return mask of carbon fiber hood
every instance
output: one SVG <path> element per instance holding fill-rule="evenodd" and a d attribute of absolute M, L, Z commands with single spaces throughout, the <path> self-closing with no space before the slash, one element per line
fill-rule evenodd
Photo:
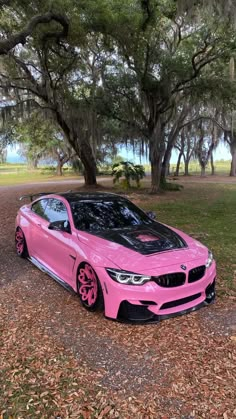
<path fill-rule="evenodd" d="M 148 255 L 169 250 L 173 250 L 180 249 L 188 247 L 187 246 L 186 242 L 174 231 L 164 225 L 154 221 L 151 225 L 139 226 L 133 226 L 128 228 L 108 230 L 94 231 L 88 232 L 93 235 L 104 239 L 121 245 L 139 253 L 143 255 Z"/>

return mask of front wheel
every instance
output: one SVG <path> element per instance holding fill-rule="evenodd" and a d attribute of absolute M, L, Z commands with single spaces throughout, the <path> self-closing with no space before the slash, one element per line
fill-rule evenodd
<path fill-rule="evenodd" d="M 28 251 L 26 242 L 24 234 L 21 228 L 19 227 L 17 227 L 15 234 L 15 243 L 17 255 L 23 258 L 29 257 L 28 256 Z"/>
<path fill-rule="evenodd" d="M 77 278 L 77 286 L 78 294 L 82 304 L 87 310 L 91 311 L 102 310 L 104 306 L 103 294 L 100 283 L 96 274 L 92 267 L 86 263 L 81 267 L 79 268 Z"/>

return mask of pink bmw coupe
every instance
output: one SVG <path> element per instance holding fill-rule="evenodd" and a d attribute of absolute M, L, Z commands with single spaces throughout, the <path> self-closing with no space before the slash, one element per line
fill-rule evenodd
<path fill-rule="evenodd" d="M 83 306 L 90 311 L 103 310 L 107 318 L 137 322 L 153 322 L 179 314 L 183 314 L 197 309 L 212 302 L 215 296 L 216 265 L 212 254 L 204 245 L 182 232 L 156 221 L 124 197 L 109 193 L 78 193 L 67 192 L 58 194 L 49 194 L 27 195 L 33 202 L 20 208 L 17 214 L 15 240 L 17 254 L 21 257 L 26 257 L 35 265 L 61 284 L 77 293 Z"/>

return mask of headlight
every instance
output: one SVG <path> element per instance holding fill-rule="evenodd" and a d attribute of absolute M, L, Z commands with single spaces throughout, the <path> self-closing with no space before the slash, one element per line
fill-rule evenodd
<path fill-rule="evenodd" d="M 205 265 L 207 269 L 208 268 L 212 265 L 212 264 L 214 257 L 213 259 L 213 255 L 211 251 L 208 251 L 208 257 Z"/>
<path fill-rule="evenodd" d="M 117 282 L 122 283 L 120 284 L 135 285 L 142 285 L 147 282 L 151 280 L 151 277 L 130 272 L 119 270 L 111 268 L 106 268 L 106 270 L 110 277 Z"/>

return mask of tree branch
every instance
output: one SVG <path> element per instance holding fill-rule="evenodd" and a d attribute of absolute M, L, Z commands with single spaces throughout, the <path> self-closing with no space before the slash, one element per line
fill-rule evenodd
<path fill-rule="evenodd" d="M 49 32 L 44 35 L 43 39 L 46 40 L 46 38 L 55 38 L 58 40 L 61 38 L 65 38 L 68 34 L 69 27 L 69 23 L 66 17 L 60 14 L 49 12 L 43 15 L 37 15 L 32 18 L 26 27 L 19 32 L 11 35 L 8 39 L 0 39 L 0 55 L 6 54 L 17 45 L 20 44 L 24 45 L 26 43 L 28 36 L 32 35 L 32 34 L 36 27 L 40 24 L 46 24 L 54 21 L 58 23 L 62 26 L 62 30 L 60 31 Z"/>
<path fill-rule="evenodd" d="M 141 0 L 141 7 L 144 15 L 147 15 L 144 18 L 142 25 L 142 29 L 144 33 L 147 28 L 152 16 L 152 12 L 150 8 L 150 0 Z"/>

